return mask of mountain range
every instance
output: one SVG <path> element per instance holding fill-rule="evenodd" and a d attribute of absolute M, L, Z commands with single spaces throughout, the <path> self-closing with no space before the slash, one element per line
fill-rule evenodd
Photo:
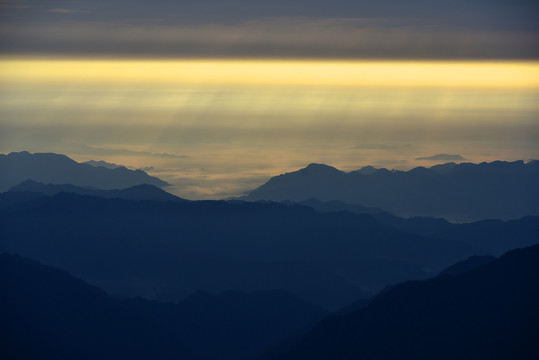
<path fill-rule="evenodd" d="M 31 180 L 47 184 L 69 184 L 82 187 L 91 187 L 108 190 L 113 189 L 122 189 L 138 185 L 147 184 L 162 187 L 168 185 L 165 181 L 149 175 L 141 170 L 129 170 L 124 167 L 110 168 L 77 162 L 64 155 L 49 153 L 38 153 L 32 154 L 23 150 L 23 152 L 13 152 L 7 155 L 0 154 L 0 192 L 5 192 L 10 188 L 26 180 Z"/>
<path fill-rule="evenodd" d="M 489 163 L 447 163 L 426 168 L 420 167 L 407 171 L 380 169 L 369 166 L 347 173 L 324 164 L 311 164 L 304 169 L 270 178 L 268 182 L 238 199 L 249 201 L 287 201 L 305 203 L 314 199 L 325 203 L 327 207 L 336 207 L 328 204 L 333 201 L 354 204 L 354 213 L 362 206 L 364 212 L 387 212 L 400 217 L 431 217 L 442 218 L 454 222 L 467 222 L 490 219 L 507 220 L 539 215 L 539 188 L 534 184 L 539 183 L 539 161 L 524 162 L 520 161 L 510 162 L 496 161 Z M 160 187 L 168 185 L 165 181 L 148 175 L 143 170 L 131 170 L 115 164 L 94 160 L 78 163 L 64 155 L 45 153 L 31 154 L 24 151 L 0 156 L 0 192 L 4 192 L 26 180 L 52 185 L 72 185 L 93 190 L 117 190 L 145 184 Z M 111 193 L 100 196 L 117 196 Z M 88 193 L 78 189 L 81 194 Z M 16 190 L 21 191 L 21 186 Z"/>
<path fill-rule="evenodd" d="M 539 299 L 539 245 L 511 251 L 499 258 L 473 267 L 468 271 L 448 272 L 429 280 L 402 283 L 383 292 L 355 311 L 330 316 L 322 321 L 306 336 L 268 353 L 266 359 L 433 359 L 537 359 L 539 355 L 539 310 L 537 306 Z"/>
<path fill-rule="evenodd" d="M 65 269 L 88 282 L 98 285 L 113 295 L 140 296 L 163 301 L 178 301 L 198 289 L 218 293 L 230 289 L 245 291 L 283 289 L 330 310 L 334 309 L 378 291 L 388 285 L 411 279 L 426 279 L 449 265 L 472 255 L 497 255 L 502 245 L 509 248 L 538 243 L 539 216 L 509 222 L 499 221 L 456 225 L 462 228 L 449 238 L 443 236 L 447 223 L 425 219 L 440 236 L 429 237 L 382 223 L 372 215 L 343 212 L 320 213 L 306 206 L 269 203 L 210 201 L 181 202 L 161 201 L 145 202 L 105 198 L 62 192 L 52 196 L 43 196 L 0 208 L 0 251 L 16 253 Z M 4 195 L 28 193 L 9 192 Z M 471 235 L 458 237 L 468 231 Z M 470 231 L 477 226 L 481 231 Z M 489 241 L 494 239 L 491 249 Z"/>
<path fill-rule="evenodd" d="M 422 217 L 403 218 L 396 216 L 377 208 L 369 208 L 361 205 L 349 204 L 339 201 L 332 201 L 324 202 L 314 199 L 310 199 L 297 204 L 308 206 L 322 213 L 346 211 L 360 215 L 369 214 L 380 223 L 403 232 L 416 234 L 431 238 L 449 239 L 465 243 L 480 249 L 488 249 L 487 254 L 500 255 L 509 250 L 520 247 L 525 247 L 536 244 L 539 237 L 539 224 L 536 217 L 528 216 L 519 219 L 506 221 L 493 219 L 467 223 L 452 223 L 442 218 Z M 293 204 L 293 202 L 283 202 L 287 204 Z"/>
<path fill-rule="evenodd" d="M 423 216 L 428 217 L 439 217 L 458 222 L 465 222 L 489 219 L 514 219 L 532 215 L 539 215 L 539 189 L 536 185 L 539 181 L 539 161 L 524 162 L 520 161 L 511 162 L 495 161 L 496 162 L 475 164 L 469 163 L 449 163 L 428 168 L 418 167 L 408 171 L 391 171 L 384 169 L 365 168 L 347 173 L 323 164 L 312 164 L 300 170 L 274 177 L 241 199 L 251 201 L 263 200 L 300 202 L 311 199 L 326 201 L 336 200 L 351 204 L 360 204 L 367 207 L 379 208 L 401 217 Z"/>
<path fill-rule="evenodd" d="M 113 198 L 138 201 L 186 201 L 183 199 L 173 195 L 155 186 L 146 184 L 138 185 L 123 189 L 106 190 L 102 190 L 94 188 L 85 188 L 69 184 L 49 184 L 47 185 L 30 180 L 26 180 L 21 183 L 10 188 L 9 192 L 12 196 L 16 196 L 12 193 L 33 193 L 37 196 L 53 196 L 61 192 L 92 196 L 103 198 Z M 28 194 L 24 195 L 21 196 L 29 196 Z"/>
<path fill-rule="evenodd" d="M 2 346 L 2 356 L 7 359 L 109 359 L 130 358 L 147 359 L 155 356 L 164 359 L 197 359 L 190 350 L 155 321 L 122 305 L 119 301 L 113 299 L 100 289 L 89 285 L 62 270 L 40 264 L 34 261 L 17 256 L 2 254 L 0 258 L 0 286 L 2 293 L 0 300 L 0 310 L 2 321 L 0 328 L 0 342 Z"/>
<path fill-rule="evenodd" d="M 274 178 L 245 198 L 225 201 L 186 201 L 159 188 L 167 184 L 144 173 L 96 160 L 83 164 L 57 154 L 31 154 L 24 152 L 0 156 L 0 183 L 8 190 L 0 194 L 0 255 L 0 263 L 0 345 L 8 358 L 81 359 L 151 358 L 214 359 L 370 359 L 537 358 L 539 316 L 536 307 L 539 289 L 539 218 L 536 214 L 537 189 L 532 184 L 537 175 L 537 162 L 447 164 L 403 172 L 365 167 L 349 174 L 324 165 L 311 165 L 300 171 Z M 460 223 L 453 220 L 483 219 L 492 215 L 492 219 Z M 445 214 L 451 222 L 434 214 Z"/>
<path fill-rule="evenodd" d="M 334 309 L 393 283 L 411 279 L 424 278 L 457 261 L 482 251 L 473 246 L 451 240 L 430 238 L 396 230 L 380 224 L 372 216 L 347 213 L 319 213 L 309 207 L 283 204 L 215 201 L 180 202 L 144 202 L 102 198 L 63 192 L 50 197 L 42 197 L 0 208 L 0 251 L 20 254 L 64 269 L 85 280 L 101 287 L 113 295 L 142 296 L 162 300 L 179 300 L 198 289 L 217 292 L 233 289 L 245 291 L 283 289 L 328 309 Z"/>
<path fill-rule="evenodd" d="M 216 295 L 198 291 L 179 303 L 165 303 L 138 298 L 130 299 L 114 299 L 98 288 L 87 284 L 64 271 L 19 256 L 0 254 L 0 314 L 2 321 L 0 328 L 0 345 L 5 358 L 29 359 L 114 358 L 148 359 L 152 358 L 211 359 L 373 359 L 474 359 L 487 357 L 493 359 L 536 359 L 539 353 L 539 312 L 536 305 L 539 298 L 539 245 L 509 252 L 498 259 L 470 258 L 445 270 L 432 279 L 406 282 L 390 287 L 371 299 L 356 302 L 331 314 L 284 291 L 262 291 L 251 293 L 231 291 Z"/>
<path fill-rule="evenodd" d="M 248 292 L 228 291 L 215 295 L 202 291 L 197 291 L 177 304 L 157 302 L 139 298 L 129 300 L 125 302 L 128 307 L 156 320 L 189 346 L 200 358 L 209 360 L 218 359 L 240 360 L 254 359 L 261 355 L 264 351 L 276 346 L 290 338 L 294 338 L 306 334 L 316 323 L 329 314 L 326 310 L 311 304 L 285 291 L 279 290 Z"/>
<path fill-rule="evenodd" d="M 0 314 L 2 321 L 0 328 L 0 343 L 4 359 L 151 359 L 254 359 L 264 351 L 291 337 L 306 333 L 314 323 L 327 315 L 326 311 L 283 291 L 270 291 L 250 293 L 228 292 L 218 295 L 201 292 L 195 293 L 179 303 L 163 303 L 139 298 L 126 300 L 114 299 L 98 288 L 89 285 L 66 272 L 19 256 L 0 254 Z"/>

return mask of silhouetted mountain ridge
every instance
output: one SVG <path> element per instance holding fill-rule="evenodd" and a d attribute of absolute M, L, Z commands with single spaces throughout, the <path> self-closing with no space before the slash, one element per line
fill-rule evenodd
<path fill-rule="evenodd" d="M 87 281 L 98 285 L 110 293 L 146 297 L 163 300 L 178 300 L 198 289 L 216 292 L 232 289 L 245 291 L 283 289 L 329 309 L 335 309 L 367 295 L 361 288 L 374 292 L 389 284 L 411 279 L 425 278 L 462 259 L 477 253 L 478 249 L 455 241 L 439 240 L 402 232 L 381 225 L 370 215 L 357 215 L 347 212 L 321 214 L 306 206 L 265 203 L 211 201 L 185 202 L 138 202 L 116 199 L 106 199 L 59 192 L 51 197 L 42 197 L 0 209 L 0 228 L 2 232 L 0 251 L 15 252 L 65 269 Z M 97 258 L 101 266 L 94 266 Z M 126 273 L 123 268 L 132 269 Z"/>
<path fill-rule="evenodd" d="M 378 213 L 372 215 L 381 223 L 392 227 L 401 231 L 418 234 L 432 238 L 457 240 L 480 249 L 489 249 L 484 253 L 498 256 L 512 249 L 517 248 L 530 246 L 538 243 L 539 235 L 539 216 L 527 216 L 520 219 L 506 221 L 500 220 L 484 220 L 470 223 L 454 224 L 442 219 L 426 218 L 418 217 L 407 219 L 399 218 L 386 213 Z"/>
<path fill-rule="evenodd" d="M 229 291 L 219 295 L 197 292 L 178 304 L 164 303 L 142 299 L 120 300 L 114 299 L 98 288 L 91 286 L 63 271 L 14 255 L 0 254 L 0 314 L 2 321 L 0 328 L 0 344 L 3 356 L 10 359 L 97 359 L 129 358 L 134 359 L 174 358 L 183 359 L 254 359 L 266 349 L 279 343 L 287 337 L 306 333 L 314 324 L 328 313 L 324 310 L 283 291 L 263 291 L 252 293 Z"/>
<path fill-rule="evenodd" d="M 376 172 L 381 169 L 376 168 L 372 166 L 365 166 L 360 169 L 355 171 L 356 172 L 367 175 L 370 175 Z"/>
<path fill-rule="evenodd" d="M 167 359 L 196 359 L 181 341 L 153 320 L 141 313 L 131 310 L 109 296 L 101 290 L 73 277 L 64 271 L 13 255 L 1 254 L 0 259 L 0 310 L 2 321 L 0 328 L 0 342 L 5 359 L 112 359 L 119 358 L 142 359 L 158 358 Z"/>
<path fill-rule="evenodd" d="M 226 291 L 216 296 L 204 291 L 198 291 L 177 304 L 167 304 L 141 299 L 129 300 L 129 305 L 155 319 L 168 328 L 181 339 L 187 342 L 198 355 L 205 359 L 246 359 L 254 359 L 264 351 L 276 345 L 287 338 L 305 334 L 311 329 L 313 325 L 327 315 L 327 311 L 306 302 L 287 292 L 278 290 L 250 292 Z"/>
<path fill-rule="evenodd" d="M 144 184 L 138 185 L 123 189 L 107 190 L 101 190 L 90 188 L 85 188 L 76 186 L 69 184 L 58 185 L 52 184 L 47 185 L 30 180 L 27 180 L 9 189 L 9 192 L 30 192 L 39 193 L 48 196 L 52 196 L 62 192 L 79 194 L 82 195 L 95 196 L 103 198 L 115 198 L 127 200 L 142 200 L 165 201 L 186 201 L 183 199 L 173 195 L 159 188 L 152 185 Z"/>
<path fill-rule="evenodd" d="M 469 258 L 461 261 L 447 268 L 440 272 L 440 275 L 455 275 L 460 274 L 474 270 L 480 267 L 490 263 L 496 260 L 496 257 L 490 256 L 473 256 Z"/>
<path fill-rule="evenodd" d="M 539 163 L 535 161 L 527 163 L 520 161 L 511 162 L 495 161 L 496 162 L 475 164 L 469 163 L 436 165 L 430 168 L 419 167 L 406 171 L 390 171 L 383 169 L 345 173 L 327 165 L 312 164 L 303 169 L 271 178 L 267 183 L 252 191 L 243 199 L 252 201 L 261 200 L 283 201 L 287 200 L 299 202 L 314 198 L 323 201 L 337 200 L 353 204 L 379 208 L 403 217 L 418 216 L 440 217 L 457 221 L 469 221 L 492 218 L 513 219 L 531 215 L 539 215 L 539 189 L 535 184 L 539 183 Z"/>
<path fill-rule="evenodd" d="M 141 170 L 129 170 L 124 167 L 113 168 L 97 167 L 87 164 L 79 163 L 64 155 L 49 153 L 39 153 L 31 154 L 23 150 L 23 152 L 13 152 L 7 155 L 0 154 L 0 188 L 0 192 L 6 191 L 11 187 L 28 179 L 38 182 L 49 184 L 71 184 L 76 186 L 85 187 L 89 186 L 101 189 L 121 189 L 143 184 L 153 185 L 159 187 L 169 185 L 166 182 L 151 176 Z"/>
<path fill-rule="evenodd" d="M 308 336 L 291 344 L 287 349 L 267 354 L 266 359 L 400 359 L 476 359 L 480 358 L 499 359 L 536 359 L 539 355 L 539 313 L 537 306 L 539 293 L 539 245 L 528 248 L 513 250 L 496 260 L 467 272 L 450 275 L 442 275 L 429 280 L 408 282 L 395 286 L 376 297 L 366 306 L 354 312 L 338 316 L 330 316 L 319 323 Z"/>
<path fill-rule="evenodd" d="M 530 216 L 515 220 L 506 221 L 498 220 L 486 220 L 463 224 L 451 223 L 444 219 L 425 217 L 401 218 L 376 208 L 370 208 L 355 204 L 349 204 L 339 201 L 330 201 L 324 202 L 314 199 L 310 199 L 298 203 L 312 208 L 321 212 L 331 212 L 346 211 L 361 215 L 370 214 L 380 223 L 394 228 L 404 232 L 416 234 L 431 238 L 446 239 L 462 242 L 483 250 L 484 254 L 500 255 L 511 249 L 530 246 L 536 244 L 539 238 L 539 216 Z M 290 204 L 294 202 L 284 202 Z"/>

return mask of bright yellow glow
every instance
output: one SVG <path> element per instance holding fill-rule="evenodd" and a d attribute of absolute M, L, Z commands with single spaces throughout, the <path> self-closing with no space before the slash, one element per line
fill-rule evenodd
<path fill-rule="evenodd" d="M 150 165 L 156 175 L 177 186 L 174 191 L 179 195 L 192 199 L 234 196 L 260 185 L 272 175 L 295 170 L 311 162 L 327 163 L 346 170 L 353 170 L 365 165 L 402 169 L 420 165 L 433 165 L 415 159 L 440 153 L 461 154 L 470 162 L 539 158 L 537 142 L 539 131 L 539 62 L 468 62 L 342 61 L 132 60 L 0 59 L 0 152 L 23 150 L 65 153 L 81 161 L 95 159 L 142 168 Z"/>
<path fill-rule="evenodd" d="M 488 62 L 394 61 L 283 61 L 229 60 L 48 60 L 22 59 L 5 59 L 0 61 L 0 77 L 3 82 L 38 82 L 71 83 L 76 82 L 141 84 L 146 83 L 163 84 L 221 84 L 248 85 L 351 86 L 481 87 L 506 87 L 534 88 L 539 87 L 539 62 Z"/>

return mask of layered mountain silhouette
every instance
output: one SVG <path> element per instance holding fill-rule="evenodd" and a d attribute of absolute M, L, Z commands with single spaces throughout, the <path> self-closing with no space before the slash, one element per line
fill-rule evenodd
<path fill-rule="evenodd" d="M 497 259 L 493 256 L 472 256 L 442 270 L 438 275 L 454 275 L 471 271 L 477 268 L 485 265 Z M 342 315 L 352 313 L 364 308 L 374 299 L 372 298 L 364 298 L 354 302 L 351 304 L 340 309 L 333 314 L 337 315 Z M 379 293 L 378 295 L 388 291 L 395 286 L 388 286 Z"/>
<path fill-rule="evenodd" d="M 469 258 L 461 261 L 441 271 L 439 275 L 455 275 L 471 271 L 475 269 L 490 263 L 496 260 L 496 257 L 492 256 L 473 256 Z"/>
<path fill-rule="evenodd" d="M 171 331 L 180 339 L 188 343 L 195 353 L 203 359 L 228 359 L 232 360 L 255 359 L 265 351 L 288 339 L 306 334 L 319 320 L 328 315 L 327 311 L 306 302 L 288 292 L 276 290 L 249 293 L 229 291 L 216 295 L 201 291 L 196 292 L 177 304 L 163 303 L 138 298 L 127 302 L 130 307 L 156 320 Z"/>
<path fill-rule="evenodd" d="M 114 198 L 139 201 L 143 200 L 152 201 L 186 201 L 183 199 L 173 195 L 155 186 L 146 184 L 138 185 L 124 189 L 106 190 L 102 190 L 91 188 L 85 188 L 76 186 L 69 184 L 58 185 L 52 184 L 47 185 L 30 180 L 27 180 L 9 189 L 9 192 L 24 193 L 35 193 L 47 196 L 52 196 L 62 192 L 106 198 Z"/>
<path fill-rule="evenodd" d="M 404 218 L 395 216 L 376 208 L 368 208 L 361 205 L 349 204 L 339 201 L 330 201 L 324 202 L 313 199 L 297 203 L 307 206 L 321 212 L 333 212 L 346 211 L 361 215 L 370 214 L 380 223 L 404 232 L 417 234 L 431 238 L 448 239 L 465 243 L 484 250 L 489 254 L 500 255 L 509 250 L 520 247 L 525 247 L 536 244 L 539 237 L 539 218 L 530 216 L 515 220 L 506 221 L 498 220 L 486 220 L 469 223 L 453 223 L 440 218 L 422 217 Z M 284 202 L 290 204 L 293 202 Z"/>
<path fill-rule="evenodd" d="M 408 171 L 390 171 L 386 169 L 370 169 L 366 171 L 360 170 L 347 173 L 326 165 L 312 164 L 303 169 L 271 178 L 267 183 L 249 193 L 244 199 L 252 201 L 261 200 L 302 202 L 313 198 L 322 201 L 337 200 L 352 204 L 360 204 L 364 206 L 380 208 L 399 216 L 408 217 L 417 216 L 440 217 L 453 221 L 471 221 L 485 219 L 515 219 L 530 215 L 539 215 L 539 189 L 536 185 L 539 181 L 539 161 L 532 161 L 526 164 L 522 161 L 509 162 L 495 161 L 496 162 L 475 164 L 469 163 L 437 165 L 429 168 L 418 167 Z"/>
<path fill-rule="evenodd" d="M 154 299 L 178 301 L 199 288 L 216 293 L 231 289 L 246 291 L 281 289 L 291 292 L 311 302 L 332 310 L 379 290 L 388 285 L 411 279 L 424 279 L 437 273 L 447 266 L 469 256 L 488 252 L 454 240 L 434 239 L 401 231 L 379 223 L 371 215 L 358 215 L 347 212 L 321 213 L 305 206 L 264 203 L 211 201 L 189 202 L 143 202 L 101 198 L 62 192 L 50 197 L 43 197 L 0 208 L 0 251 L 17 253 L 67 270 L 76 276 L 101 287 L 113 295 L 142 296 Z"/>
<path fill-rule="evenodd" d="M 473 267 L 468 271 L 442 275 L 429 280 L 403 283 L 383 292 L 357 311 L 328 317 L 319 323 L 308 336 L 296 341 L 267 354 L 266 359 L 481 359 L 537 359 L 539 355 L 539 264 L 539 245 L 511 251 L 500 258 L 478 267 Z"/>
<path fill-rule="evenodd" d="M 314 208 L 318 211 L 323 212 L 335 212 L 346 211 L 358 214 L 374 214 L 385 213 L 387 212 L 379 208 L 372 207 L 368 207 L 358 204 L 350 204 L 340 201 L 335 200 L 331 201 L 322 201 L 315 199 L 310 199 L 298 202 L 298 204 Z M 292 202 L 283 202 L 286 203 L 294 203 Z"/>
<path fill-rule="evenodd" d="M 182 341 L 176 337 L 163 326 L 143 313 L 135 311 L 110 297 L 103 291 L 87 284 L 63 271 L 17 256 L 2 254 L 0 258 L 0 310 L 2 321 L 0 327 L 0 341 L 3 359 L 148 359 L 154 358 L 169 359 L 197 359 Z"/>
<path fill-rule="evenodd" d="M 23 152 L 13 152 L 7 155 L 0 154 L 0 192 L 5 192 L 10 188 L 26 180 L 31 180 L 47 184 L 70 184 L 82 187 L 92 187 L 100 189 L 122 189 L 138 185 L 147 184 L 162 187 L 169 184 L 155 177 L 150 176 L 142 170 L 129 170 L 124 167 L 119 167 L 113 169 L 101 166 L 95 166 L 77 162 L 63 155 L 48 153 L 39 153 L 31 154 L 23 150 Z"/>
<path fill-rule="evenodd" d="M 3 357 L 10 359 L 109 359 L 118 358 L 141 359 L 254 359 L 264 351 L 287 338 L 306 333 L 321 318 L 327 315 L 326 311 L 283 291 L 268 291 L 251 293 L 227 292 L 219 295 L 197 292 L 178 304 L 164 303 L 142 299 L 120 300 L 114 299 L 98 288 L 91 286 L 63 271 L 18 256 L 2 254 L 0 258 L 0 312 L 2 320 L 0 327 L 0 341 Z"/>
<path fill-rule="evenodd" d="M 481 218 L 491 213 L 505 219 L 521 212 L 534 214 L 538 189 L 530 189 L 537 174 L 537 163 L 446 164 L 403 172 L 367 167 L 348 174 L 324 165 L 311 165 L 298 172 L 277 177 L 252 193 L 247 200 L 257 200 L 256 194 L 279 194 L 267 201 L 185 201 L 158 188 L 164 184 L 141 183 L 111 188 L 101 185 L 156 178 L 107 163 L 80 164 L 62 155 L 15 153 L 0 156 L 0 170 L 6 169 L 5 164 L 26 164 L 27 168 L 14 166 L 12 172 L 2 172 L 1 185 L 30 172 L 45 176 L 44 181 L 27 176 L 0 195 L 0 252 L 15 253 L 65 270 L 69 273 L 15 255 L 0 255 L 0 345 L 9 358 L 112 358 L 253 359 L 264 353 L 267 359 L 327 359 L 535 358 L 538 354 L 539 312 L 533 306 L 539 299 L 539 246 L 513 251 L 495 259 L 508 250 L 539 244 L 539 215 L 509 220 L 485 220 L 458 224 L 428 216 L 406 218 L 392 214 L 446 214 L 451 220 Z M 69 183 L 80 176 L 88 178 L 86 183 Z M 354 201 L 362 196 L 380 201 Z M 339 199 L 335 194 L 355 197 Z M 443 194 L 434 198 L 435 188 Z M 320 190 L 327 198 L 315 196 Z"/>

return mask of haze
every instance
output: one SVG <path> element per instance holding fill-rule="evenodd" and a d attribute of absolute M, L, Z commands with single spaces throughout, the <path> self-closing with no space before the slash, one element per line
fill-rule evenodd
<path fill-rule="evenodd" d="M 173 184 L 168 190 L 187 199 L 225 198 L 239 195 L 264 183 L 268 178 L 318 161 L 349 171 L 366 165 L 402 169 L 436 164 L 440 158 L 424 159 L 439 154 L 454 154 L 472 162 L 538 158 L 539 75 L 537 26 L 531 15 L 538 7 L 532 2 L 473 1 L 435 2 L 430 7 L 417 0 L 402 6 L 398 2 L 387 0 L 378 5 L 344 0 L 332 3 L 299 1 L 250 4 L 244 1 L 227 2 L 157 1 L 146 7 L 144 1 L 0 1 L 2 55 L 0 62 L 0 152 L 20 151 L 64 153 L 79 161 L 102 160 L 144 170 Z"/>

